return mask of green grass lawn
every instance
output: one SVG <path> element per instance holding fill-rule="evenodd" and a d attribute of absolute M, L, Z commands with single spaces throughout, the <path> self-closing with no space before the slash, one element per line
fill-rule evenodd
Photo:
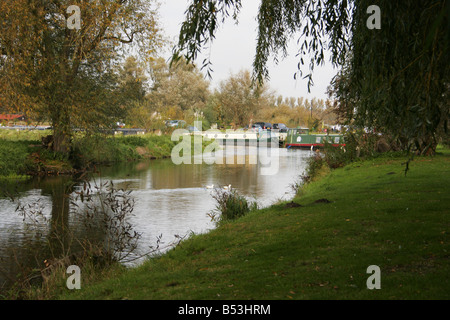
<path fill-rule="evenodd" d="M 66 291 L 57 298 L 68 299 L 305 299 L 450 299 L 449 219 L 450 195 L 448 187 L 450 180 L 450 156 L 448 150 L 442 150 L 436 157 L 416 158 L 410 165 L 410 170 L 405 177 L 401 159 L 380 158 L 356 163 L 334 170 L 320 180 L 307 185 L 294 200 L 298 207 L 282 203 L 268 208 L 252 212 L 237 220 L 225 223 L 208 234 L 193 236 L 166 254 L 148 261 L 139 267 L 116 272 L 101 281 L 82 285 L 81 290 Z M 369 276 L 366 272 L 369 265 L 378 265 L 381 271 L 381 289 L 368 290 L 366 283 Z"/>

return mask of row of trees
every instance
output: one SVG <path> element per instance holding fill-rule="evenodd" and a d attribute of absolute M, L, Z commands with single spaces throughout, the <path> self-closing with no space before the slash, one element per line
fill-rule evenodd
<path fill-rule="evenodd" d="M 81 9 L 80 28 L 68 28 L 68 20 L 71 16 L 66 9 L 74 2 L 67 0 L 3 0 L 0 4 L 0 105 L 1 111 L 24 113 L 30 119 L 50 123 L 53 128 L 53 147 L 55 151 L 66 152 L 70 150 L 73 128 L 82 128 L 88 131 L 110 128 L 120 121 L 136 127 L 143 127 L 148 129 L 160 127 L 164 119 L 185 119 L 189 124 L 195 119 L 202 119 L 207 127 L 214 122 L 224 126 L 244 127 L 252 121 L 284 122 L 290 125 L 306 125 L 309 116 L 323 119 L 324 102 L 277 98 L 268 86 L 252 86 L 253 80 L 249 71 L 243 71 L 222 82 L 214 91 L 197 67 L 183 59 L 169 65 L 163 58 L 156 58 L 159 52 L 167 43 L 159 26 L 156 0 L 133 0 L 81 1 L 75 4 Z"/>
<path fill-rule="evenodd" d="M 269 76 L 266 62 L 272 56 L 276 61 L 287 53 L 287 44 L 297 36 L 299 67 L 294 76 L 309 79 L 308 86 L 312 84 L 314 67 L 324 62 L 324 50 L 330 50 L 332 63 L 341 70 L 330 89 L 334 108 L 345 123 L 374 128 L 393 137 L 404 149 L 415 149 L 421 153 L 434 150 L 440 137 L 448 134 L 450 77 L 449 22 L 450 2 L 446 0 L 402 1 L 379 0 L 377 4 L 381 10 L 380 29 L 367 28 L 369 0 L 311 0 L 261 1 L 257 18 L 259 24 L 253 73 L 244 71 L 230 77 L 212 92 L 207 92 L 208 85 L 195 67 L 182 60 L 195 61 L 200 51 L 213 40 L 221 22 L 228 17 L 238 20 L 242 0 L 216 0 L 192 1 L 186 12 L 186 21 L 182 24 L 178 43 L 174 49 L 171 69 L 163 60 L 154 58 L 165 43 L 157 19 L 156 0 L 140 0 L 78 1 L 82 15 L 80 29 L 67 29 L 69 0 L 2 0 L 0 4 L 0 107 L 25 113 L 38 119 L 51 121 L 54 132 L 54 150 L 64 152 L 69 150 L 73 127 L 92 129 L 111 126 L 121 117 L 144 121 L 147 115 L 160 114 L 164 118 L 193 118 L 203 114 L 204 119 L 224 125 L 245 126 L 251 120 L 294 122 L 300 124 L 316 109 L 316 117 L 333 117 L 322 110 L 330 110 L 330 102 L 301 103 L 276 97 L 264 83 Z M 137 54 L 144 67 L 132 59 L 120 67 L 130 50 Z M 147 88 L 144 74 L 141 70 L 150 71 Z M 210 63 L 206 58 L 203 66 L 208 70 Z"/>
<path fill-rule="evenodd" d="M 126 112 L 125 121 L 128 126 L 150 129 L 160 129 L 164 124 L 163 119 L 181 119 L 191 124 L 195 120 L 202 120 L 204 129 L 208 129 L 212 124 L 216 124 L 220 127 L 231 127 L 236 128 L 248 126 L 252 122 L 263 121 L 276 123 L 280 122 L 292 126 L 307 126 L 320 121 L 327 123 L 334 123 L 336 119 L 332 111 L 331 103 L 322 99 L 308 99 L 293 97 L 284 98 L 271 90 L 269 86 L 253 86 L 250 70 L 243 70 L 222 81 L 217 88 L 212 89 L 210 84 L 196 66 L 181 60 L 171 66 L 162 58 L 154 59 L 151 63 L 147 78 L 144 67 L 133 57 L 129 57 L 120 71 L 122 97 L 126 97 L 127 101 L 124 107 Z"/>

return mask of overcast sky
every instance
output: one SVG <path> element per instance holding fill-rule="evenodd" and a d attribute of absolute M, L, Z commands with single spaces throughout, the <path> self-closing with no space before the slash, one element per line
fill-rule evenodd
<path fill-rule="evenodd" d="M 201 66 L 201 62 L 205 56 L 210 54 L 213 72 L 211 81 L 214 88 L 217 84 L 243 69 L 251 70 L 256 47 L 257 27 L 256 17 L 260 0 L 247 0 L 242 2 L 242 8 L 239 15 L 239 25 L 235 24 L 232 17 L 221 27 L 210 49 L 199 59 L 197 65 Z M 269 64 L 270 87 L 284 97 L 304 97 L 310 99 L 314 97 L 324 99 L 328 98 L 325 91 L 336 71 L 328 61 L 323 67 L 316 67 L 313 76 L 315 85 L 311 89 L 311 94 L 307 92 L 306 80 L 294 79 L 294 74 L 297 69 L 296 48 L 295 43 L 297 39 L 293 39 L 293 44 L 289 48 L 290 55 L 276 65 L 272 63 Z M 189 0 L 161 0 L 160 19 L 167 36 L 175 42 L 177 39 L 181 23 L 184 19 L 184 14 Z"/>

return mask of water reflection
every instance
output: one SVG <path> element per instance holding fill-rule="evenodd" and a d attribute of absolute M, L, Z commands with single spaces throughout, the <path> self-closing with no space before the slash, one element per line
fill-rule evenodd
<path fill-rule="evenodd" d="M 224 186 L 230 184 L 245 196 L 256 199 L 260 206 L 266 206 L 280 199 L 288 200 L 293 194 L 289 186 L 304 171 L 305 159 L 310 155 L 310 151 L 279 149 L 278 169 L 276 175 L 261 175 L 261 163 L 257 161 L 249 161 L 248 149 L 239 150 L 246 159 L 245 164 L 238 164 L 236 155 L 225 154 L 226 158 L 223 164 L 188 164 L 174 165 L 171 160 L 155 160 L 139 163 L 127 163 L 99 168 L 99 174 L 93 178 L 92 183 L 99 185 L 106 181 L 112 181 L 115 187 L 133 191 L 131 194 L 136 200 L 131 222 L 142 235 L 139 250 L 140 254 L 148 251 L 150 246 L 155 246 L 157 237 L 162 234 L 162 240 L 166 244 L 174 240 L 175 235 L 184 236 L 192 232 L 201 234 L 215 227 L 207 215 L 215 206 L 208 185 Z M 71 214 L 73 208 L 67 195 L 73 195 L 81 186 L 74 185 L 71 177 L 51 177 L 43 179 L 37 179 L 2 187 L 11 194 L 15 194 L 22 204 L 30 204 L 38 202 L 43 217 L 49 224 L 36 226 L 32 233 L 16 210 L 17 204 L 4 195 L 0 200 L 0 282 L 13 278 L 20 269 L 17 264 L 38 265 L 49 255 L 58 255 L 69 247 L 70 234 L 74 234 L 78 237 L 101 237 L 101 235 L 90 235 L 77 216 Z M 50 254 L 47 243 L 60 243 L 53 247 Z"/>
<path fill-rule="evenodd" d="M 62 253 L 65 245 L 67 248 L 67 240 L 69 204 L 68 199 L 65 195 L 71 192 L 67 187 L 71 177 L 60 177 L 38 178 L 23 182 L 2 184 L 2 194 L 8 194 L 0 199 L 0 289 L 3 282 L 9 283 L 15 281 L 17 275 L 29 266 L 38 266 L 40 258 L 50 256 L 48 242 L 56 243 L 51 254 L 58 255 Z M 54 242 L 54 235 L 58 235 L 58 242 Z"/>

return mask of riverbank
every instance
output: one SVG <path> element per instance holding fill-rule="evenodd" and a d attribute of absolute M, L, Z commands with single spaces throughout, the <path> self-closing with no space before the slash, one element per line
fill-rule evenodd
<path fill-rule="evenodd" d="M 99 281 L 83 282 L 81 290 L 55 290 L 50 298 L 69 299 L 326 299 L 450 299 L 449 219 L 450 195 L 446 189 L 450 178 L 450 152 L 441 148 L 435 157 L 417 157 L 409 165 L 408 174 L 404 174 L 404 158 L 386 156 L 354 163 L 331 171 L 302 188 L 293 201 L 280 203 L 265 209 L 254 211 L 234 221 L 224 223 L 218 228 L 206 234 L 192 236 L 174 249 L 133 269 L 116 268 Z M 367 268 L 372 265 L 379 266 L 381 289 L 368 290 L 366 283 L 368 277 Z"/>
<path fill-rule="evenodd" d="M 167 158 L 171 156 L 171 151 L 175 144 L 171 139 L 170 135 L 155 135 L 151 134 L 128 136 L 75 136 L 73 140 L 73 149 L 71 153 L 66 155 L 55 153 L 43 147 L 41 139 L 52 132 L 14 132 L 3 133 L 0 137 L 0 176 L 4 179 L 14 179 L 37 175 L 50 175 L 71 174 L 85 170 L 93 165 L 108 164 L 120 162 Z"/>

